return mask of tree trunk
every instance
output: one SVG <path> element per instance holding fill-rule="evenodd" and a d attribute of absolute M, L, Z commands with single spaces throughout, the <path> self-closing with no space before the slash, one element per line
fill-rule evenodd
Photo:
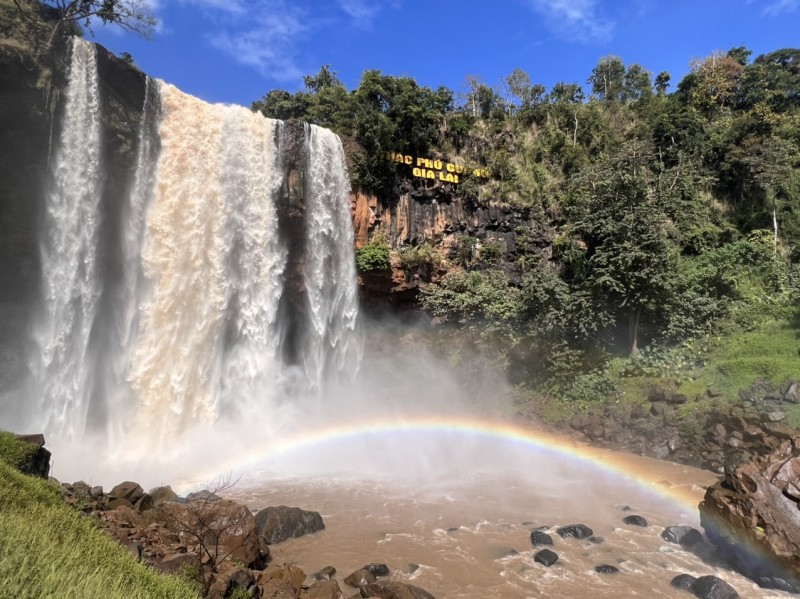
<path fill-rule="evenodd" d="M 777 210 L 775 197 L 773 194 L 773 224 L 774 232 L 773 245 L 774 255 L 777 255 L 778 237 L 778 233 Z"/>
<path fill-rule="evenodd" d="M 638 343 L 638 337 L 641 309 L 642 308 L 637 306 L 636 310 L 630 313 L 629 320 L 629 334 L 630 350 L 629 357 L 635 357 L 639 354 Z"/>

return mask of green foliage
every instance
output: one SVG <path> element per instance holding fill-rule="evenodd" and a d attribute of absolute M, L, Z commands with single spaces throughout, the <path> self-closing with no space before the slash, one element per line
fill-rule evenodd
<path fill-rule="evenodd" d="M 37 451 L 38 447 L 33 444 L 19 441 L 14 434 L 4 431 L 0 431 L 0 461 L 4 462 L 16 468 L 22 466 Z"/>
<path fill-rule="evenodd" d="M 401 249 L 399 253 L 399 259 L 401 268 L 406 272 L 407 276 L 418 275 L 429 280 L 435 270 L 442 264 L 443 259 L 440 253 L 431 243 L 425 241 L 420 244 L 415 246 L 408 246 Z"/>
<path fill-rule="evenodd" d="M 389 245 L 382 236 L 373 236 L 373 238 L 362 248 L 356 252 L 356 260 L 357 268 L 362 272 L 371 272 L 388 270 L 391 265 L 390 261 L 391 249 Z"/>
<path fill-rule="evenodd" d="M 471 209 L 499 209 L 513 215 L 515 242 L 505 257 L 497 243 L 458 232 L 446 258 L 463 269 L 422 290 L 421 302 L 433 314 L 499 354 L 509 369 L 582 404 L 611 392 L 603 377 L 632 384 L 643 376 L 686 378 L 711 349 L 713 339 L 756 330 L 770 321 L 789 318 L 800 296 L 796 266 L 800 253 L 800 49 L 784 48 L 752 59 L 749 49 L 740 47 L 695 61 L 691 72 L 678 83 L 663 71 L 654 78 L 645 66 L 608 56 L 600 58 L 589 76 L 590 97 L 577 82 L 560 82 L 547 89 L 517 68 L 496 88 L 470 76 L 459 99 L 450 90 L 421 87 L 411 79 L 366 70 L 357 89 L 348 91 L 328 66 L 305 79 L 306 89 L 295 93 L 271 91 L 257 107 L 270 116 L 302 118 L 332 127 L 346 138 L 353 183 L 392 202 L 401 193 L 418 193 L 427 182 L 404 178 L 406 171 L 385 158 L 386 150 L 451 159 L 492 168 L 490 181 L 470 177 L 436 192 Z M 441 259 L 427 243 L 400 250 L 399 259 L 408 276 L 426 277 Z M 359 251 L 359 269 L 384 268 L 389 264 L 385 247 Z M 605 376 L 602 371 L 625 353 L 636 356 Z"/>
<path fill-rule="evenodd" d="M 178 578 L 161 574 L 138 562 L 133 555 L 95 526 L 92 520 L 69 508 L 63 501 L 59 488 L 50 482 L 23 475 L 0 461 L 0 569 L 0 596 L 25 598 L 54 597 L 74 598 L 101 597 L 112 599 L 198 599 L 198 593 Z"/>
<path fill-rule="evenodd" d="M 422 290 L 421 300 L 423 307 L 439 318 L 442 322 L 463 327 L 482 337 L 497 336 L 513 343 L 521 339 L 521 332 L 517 321 L 523 309 L 520 290 L 510 284 L 505 274 L 500 271 L 469 272 L 453 271 L 446 275 L 440 285 L 430 286 Z"/>

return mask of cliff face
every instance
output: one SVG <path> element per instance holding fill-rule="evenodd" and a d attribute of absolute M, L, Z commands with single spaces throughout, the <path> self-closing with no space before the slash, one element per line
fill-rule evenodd
<path fill-rule="evenodd" d="M 504 269 L 512 280 L 519 280 L 521 269 L 518 262 L 521 255 L 533 253 L 545 258 L 550 256 L 554 232 L 527 210 L 510 207 L 499 202 L 486 205 L 477 205 L 457 197 L 443 186 L 420 190 L 405 186 L 395 198 L 386 199 L 356 191 L 352 195 L 356 248 L 362 248 L 373 234 L 380 234 L 394 250 L 424 242 L 432 244 L 443 258 L 453 258 L 468 241 L 473 254 L 479 254 L 482 246 L 492 244 L 497 254 L 496 267 Z M 428 276 L 411 275 L 405 272 L 395 254 L 390 272 L 362 273 L 359 280 L 362 301 L 373 304 L 415 305 L 419 285 L 438 280 L 456 265 L 453 260 L 446 260 Z"/>

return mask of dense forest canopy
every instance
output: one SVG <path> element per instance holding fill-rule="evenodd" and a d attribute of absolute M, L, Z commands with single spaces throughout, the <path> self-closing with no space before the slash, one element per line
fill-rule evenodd
<path fill-rule="evenodd" d="M 386 152 L 427 155 L 490 167 L 492 180 L 482 184 L 468 177 L 450 193 L 478 205 L 496 203 L 524 210 L 555 231 L 553 242 L 545 251 L 520 244 L 512 256 L 513 272 L 492 260 L 439 256 L 461 266 L 423 292 L 422 304 L 445 323 L 454 323 L 497 346 L 513 367 L 514 355 L 521 355 L 526 376 L 557 378 L 561 372 L 589 368 L 616 353 L 637 355 L 644 344 L 655 350 L 702 337 L 723 321 L 744 327 L 770 312 L 795 309 L 800 252 L 800 49 L 785 48 L 752 59 L 750 51 L 742 46 L 692 62 L 690 72 L 670 92 L 670 73 L 652 74 L 640 64 L 625 65 L 617 56 L 602 57 L 584 84 L 560 82 L 548 90 L 517 69 L 496 88 L 469 77 L 465 93 L 419 86 L 413 79 L 366 71 L 358 88 L 348 91 L 328 65 L 306 80 L 303 92 L 270 91 L 252 107 L 270 117 L 303 119 L 337 130 L 350 150 L 354 186 L 390 199 L 403 175 Z M 523 243 L 526 231 L 516 231 Z"/>

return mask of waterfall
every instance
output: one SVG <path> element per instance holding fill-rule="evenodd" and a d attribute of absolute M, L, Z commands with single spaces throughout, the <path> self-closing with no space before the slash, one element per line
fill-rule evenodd
<path fill-rule="evenodd" d="M 114 446 L 134 429 L 150 443 L 164 444 L 195 424 L 212 424 L 221 418 L 252 419 L 271 415 L 274 408 L 299 390 L 323 394 L 326 384 L 356 371 L 360 356 L 349 183 L 341 141 L 330 131 L 309 125 L 299 130 L 241 107 L 206 103 L 162 82 L 148 80 L 128 198 L 104 198 L 100 154 L 100 105 L 93 45 L 75 40 L 69 76 L 63 130 L 56 159 L 53 192 L 48 199 L 43 256 L 44 312 L 38 337 L 35 375 L 44 392 L 44 431 L 69 440 L 93 428 L 104 430 Z M 117 272 L 109 290 L 100 293 L 104 283 L 95 266 L 100 222 L 109 211 L 120 215 L 119 239 L 112 240 Z M 300 242 L 282 229 L 280 212 L 288 205 L 305 219 Z M 302 284 L 290 283 L 290 246 L 293 273 L 302 271 Z M 287 198 L 297 192 L 302 200 L 301 210 Z"/>
<path fill-rule="evenodd" d="M 39 352 L 30 367 L 38 384 L 39 403 L 38 410 L 44 420 L 44 430 L 72 438 L 83 431 L 94 379 L 91 337 L 101 286 L 97 270 L 97 249 L 100 221 L 101 168 L 100 157 L 101 123 L 95 45 L 73 38 L 62 128 L 55 156 L 51 189 L 45 200 L 41 244 L 42 268 L 42 312 L 33 332 L 33 340 Z"/>
<path fill-rule="evenodd" d="M 330 131 L 313 125 L 307 125 L 305 130 L 309 164 L 310 187 L 306 200 L 308 219 L 308 241 L 304 275 L 308 296 L 313 334 L 307 336 L 307 344 L 303 353 L 307 380 L 315 382 L 322 381 L 327 373 L 344 373 L 346 364 L 358 364 L 360 357 L 360 346 L 352 335 L 358 311 L 355 264 L 352 258 L 353 226 L 349 203 L 350 186 L 345 163 L 345 156 L 340 139 Z"/>

